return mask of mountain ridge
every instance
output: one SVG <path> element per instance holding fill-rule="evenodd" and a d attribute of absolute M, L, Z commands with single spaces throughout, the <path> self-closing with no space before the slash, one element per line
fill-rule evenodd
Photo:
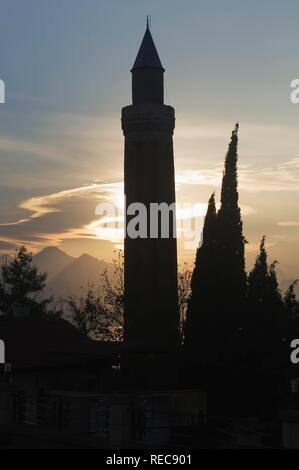
<path fill-rule="evenodd" d="M 107 268 L 109 273 L 112 273 L 113 264 L 84 253 L 77 258 L 70 256 L 58 248 L 54 247 L 47 247 L 33 257 L 33 264 L 38 268 L 40 272 L 44 272 L 48 273 L 48 278 L 46 291 L 58 298 L 73 295 L 83 294 L 87 289 L 89 284 L 99 284 L 101 280 L 101 276 Z"/>

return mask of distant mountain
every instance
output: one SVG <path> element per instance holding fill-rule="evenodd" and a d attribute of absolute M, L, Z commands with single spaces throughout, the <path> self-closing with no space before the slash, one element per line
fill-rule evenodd
<path fill-rule="evenodd" d="M 64 297 L 70 293 L 78 295 L 82 294 L 87 289 L 88 283 L 99 283 L 101 279 L 101 275 L 107 267 L 108 272 L 111 273 L 113 269 L 112 264 L 106 263 L 86 254 L 84 254 L 77 259 L 76 259 L 48 282 L 48 287 L 56 297 Z"/>
<path fill-rule="evenodd" d="M 48 273 L 48 282 L 66 268 L 74 262 L 76 258 L 70 256 L 65 253 L 59 249 L 55 247 L 49 247 L 44 249 L 33 257 L 33 263 L 38 269 L 42 273 Z"/>
<path fill-rule="evenodd" d="M 113 271 L 113 264 L 98 259 L 87 254 L 84 254 L 78 258 L 72 257 L 55 247 L 48 247 L 33 256 L 33 264 L 38 268 L 39 272 L 48 274 L 47 285 L 45 292 L 45 296 L 54 295 L 56 298 L 61 297 L 65 297 L 70 293 L 80 295 L 86 292 L 89 283 L 100 285 L 101 277 L 106 268 L 110 276 Z M 11 262 L 13 258 L 9 256 L 0 255 L 0 266 Z"/>

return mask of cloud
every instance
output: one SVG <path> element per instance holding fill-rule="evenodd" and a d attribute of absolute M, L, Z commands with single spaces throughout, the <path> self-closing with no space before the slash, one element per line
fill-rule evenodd
<path fill-rule="evenodd" d="M 277 222 L 277 225 L 283 227 L 299 227 L 299 221 L 280 221 L 282 222 Z"/>
<path fill-rule="evenodd" d="M 123 198 L 122 163 L 123 143 L 118 119 L 52 113 L 37 131 L 37 138 L 31 140 L 3 137 L 0 141 L 0 148 L 9 166 L 11 153 L 17 154 L 15 171 L 20 175 L 11 182 L 13 186 L 19 178 L 20 191 L 27 185 L 32 196 L 24 198 L 18 205 L 13 201 L 16 212 L 10 206 L 2 218 L 0 228 L 0 238 L 4 244 L 28 244 L 33 250 L 49 244 L 60 244 L 65 241 L 87 239 L 121 240 L 123 236 L 122 222 L 117 215 L 110 220 L 95 217 L 95 208 L 99 202 L 112 202 L 117 208 L 121 207 Z M 239 182 L 240 190 L 248 193 L 242 205 L 242 216 L 254 215 L 257 199 L 253 200 L 249 193 L 280 192 L 294 192 L 299 190 L 299 156 L 296 152 L 294 135 L 297 139 L 297 130 L 274 126 L 243 124 L 240 133 L 240 147 Z M 232 125 L 225 123 L 190 124 L 186 121 L 176 127 L 176 182 L 178 193 L 178 203 L 185 201 L 195 204 L 201 204 L 201 218 L 205 214 L 209 188 L 215 189 L 221 186 L 224 159 Z M 188 212 L 178 211 L 178 220 L 190 219 Z M 120 226 L 112 232 L 106 222 L 118 222 Z M 26 164 L 29 153 L 35 163 L 31 166 Z M 8 178 L 4 171 L 2 175 L 3 186 L 7 184 Z M 283 215 L 276 215 L 274 220 L 283 220 Z M 47 193 L 39 195 L 41 188 L 46 188 Z M 295 227 L 294 222 L 278 222 L 278 225 L 288 223 Z M 280 141 L 286 142 L 289 146 L 286 150 Z M 12 220 L 7 217 L 8 212 L 13 214 Z M 292 215 L 283 214 L 292 221 Z M 91 182 L 101 177 L 102 181 Z M 83 186 L 82 181 L 90 182 Z"/>
<path fill-rule="evenodd" d="M 188 170 L 181 171 L 176 173 L 176 183 L 178 186 L 183 185 L 203 185 L 217 187 L 221 185 L 222 172 L 220 168 L 216 167 L 214 169 L 206 170 L 200 170 L 196 171 Z"/>
<path fill-rule="evenodd" d="M 297 156 L 284 162 L 274 163 L 270 166 L 258 168 L 252 165 L 239 165 L 239 188 L 244 191 L 251 192 L 295 192 L 299 191 L 299 157 Z M 202 185 L 216 187 L 220 187 L 222 180 L 222 172 L 221 167 L 217 165 L 214 168 L 202 170 L 189 170 L 178 172 L 176 178 L 178 185 Z"/>
<path fill-rule="evenodd" d="M 48 145 L 20 139 L 8 137 L 0 138 L 0 149 L 2 152 L 6 151 L 32 155 L 35 158 L 43 159 L 46 158 L 54 162 L 60 161 L 62 157 L 61 150 L 52 145 Z"/>
<path fill-rule="evenodd" d="M 110 241 L 118 246 L 122 243 L 124 234 L 124 218 L 123 209 L 124 205 L 123 182 L 119 181 L 97 182 L 91 184 L 63 190 L 49 194 L 31 197 L 26 199 L 20 203 L 19 208 L 28 216 L 15 221 L 0 224 L 0 239 L 6 243 L 10 243 L 14 246 L 24 244 L 35 250 L 47 245 L 60 245 L 63 241 L 81 239 Z M 207 203 L 198 202 L 194 200 L 189 203 L 177 203 L 177 215 L 178 225 L 185 221 L 190 221 L 197 218 L 201 219 L 201 227 L 207 208 Z M 98 204 L 111 204 L 112 214 L 96 216 L 95 212 Z M 242 206 L 243 215 L 251 215 L 255 210 L 248 206 Z M 196 205 L 196 214 L 193 212 Z"/>
<path fill-rule="evenodd" d="M 10 241 L 0 240 L 0 250 L 2 253 L 6 253 L 6 252 L 10 253 L 16 249 L 19 245 L 14 243 Z"/>
<path fill-rule="evenodd" d="M 281 163 L 276 163 L 266 167 L 255 169 L 257 168 L 250 167 L 244 168 L 240 167 L 240 187 L 246 191 L 261 192 L 299 192 L 299 158 L 297 155 L 296 157 Z"/>
<path fill-rule="evenodd" d="M 115 118 L 55 112 L 47 110 L 47 114 L 33 111 L 27 116 L 18 116 L 15 123 L 15 116 L 10 117 L 15 126 L 4 129 L 0 138 L 0 148 L 2 164 L 0 182 L 2 186 L 8 185 L 15 188 L 34 190 L 47 187 L 49 191 L 68 186 L 78 186 L 84 181 L 92 182 L 96 179 L 111 179 L 120 176 L 123 168 L 119 157 L 123 152 L 123 141 L 119 118 Z M 15 135 L 11 134 L 11 129 L 15 130 Z"/>
<path fill-rule="evenodd" d="M 69 199 L 78 198 L 84 195 L 92 193 L 95 191 L 100 190 L 101 186 L 96 184 L 92 184 L 92 185 L 80 187 L 72 189 L 61 191 L 53 194 L 42 196 L 34 197 L 26 200 L 19 205 L 20 208 L 28 211 L 32 213 L 30 217 L 31 219 L 38 218 L 50 213 L 61 212 L 61 207 L 59 207 L 60 203 Z M 21 220 L 20 223 L 24 223 Z"/>
<path fill-rule="evenodd" d="M 0 239 L 4 242 L 11 242 L 15 245 L 25 244 L 34 250 L 47 245 L 60 244 L 63 240 L 78 239 L 97 239 L 98 235 L 92 224 L 95 220 L 95 209 L 99 202 L 109 202 L 117 207 L 120 203 L 120 196 L 123 192 L 123 182 L 99 182 L 50 194 L 28 198 L 20 203 L 19 207 L 29 215 L 15 222 L 2 223 L 0 226 Z"/>

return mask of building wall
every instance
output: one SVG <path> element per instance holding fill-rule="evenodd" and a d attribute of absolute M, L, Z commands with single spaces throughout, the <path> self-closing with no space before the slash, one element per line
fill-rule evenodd
<path fill-rule="evenodd" d="M 160 225 L 157 239 L 150 238 L 151 231 L 150 208 L 151 203 L 165 203 L 169 205 L 175 203 L 175 189 L 173 143 L 172 139 L 175 121 L 173 108 L 161 104 L 132 105 L 123 109 L 122 120 L 125 137 L 125 191 L 127 208 L 133 203 L 142 203 L 147 208 L 147 238 L 140 237 L 136 239 L 127 236 L 125 242 L 125 340 L 131 345 L 144 350 L 155 350 L 172 348 L 178 345 L 178 332 L 179 324 L 177 286 L 177 248 L 176 235 L 173 229 L 175 218 L 170 217 L 170 232 L 168 238 L 162 238 Z M 127 226 L 133 217 L 127 216 Z"/>

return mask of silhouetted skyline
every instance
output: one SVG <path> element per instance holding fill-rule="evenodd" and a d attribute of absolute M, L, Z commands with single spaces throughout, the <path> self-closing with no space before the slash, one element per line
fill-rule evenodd
<path fill-rule="evenodd" d="M 143 33 L 147 14 L 151 15 L 153 32 L 167 71 L 166 102 L 171 102 L 177 110 L 176 155 L 177 201 L 202 202 L 204 215 L 208 198 L 214 188 L 219 202 L 223 158 L 226 150 L 227 136 L 234 122 L 239 119 L 242 126 L 240 138 L 240 199 L 244 221 L 245 234 L 250 243 L 247 248 L 250 265 L 257 252 L 261 236 L 267 233 L 271 257 L 280 259 L 283 278 L 298 277 L 298 267 L 294 260 L 299 245 L 297 196 L 298 186 L 298 158 L 297 135 L 299 107 L 290 103 L 290 81 L 297 77 L 296 56 L 298 6 L 292 1 L 283 4 L 275 1 L 270 6 L 256 2 L 246 5 L 230 0 L 227 4 L 190 1 L 187 8 L 180 1 L 150 2 L 141 1 L 128 4 L 90 0 L 83 5 L 78 0 L 53 3 L 16 0 L 2 4 L 0 44 L 10 44 L 10 48 L 2 47 L 0 78 L 6 82 L 6 104 L 1 106 L 1 161 L 0 194 L 5 201 L 0 216 L 0 248 L 11 252 L 22 242 L 35 251 L 55 243 L 71 255 L 78 256 L 86 251 L 90 254 L 111 259 L 114 245 L 111 233 L 99 234 L 94 211 L 98 198 L 119 200 L 122 190 L 122 138 L 119 132 L 119 110 L 130 90 L 130 78 L 127 73 L 128 63 L 133 65 L 136 45 Z M 186 252 L 179 245 L 179 257 L 194 261 L 194 249 Z M 93 186 L 94 180 L 102 182 L 97 186 Z"/>

